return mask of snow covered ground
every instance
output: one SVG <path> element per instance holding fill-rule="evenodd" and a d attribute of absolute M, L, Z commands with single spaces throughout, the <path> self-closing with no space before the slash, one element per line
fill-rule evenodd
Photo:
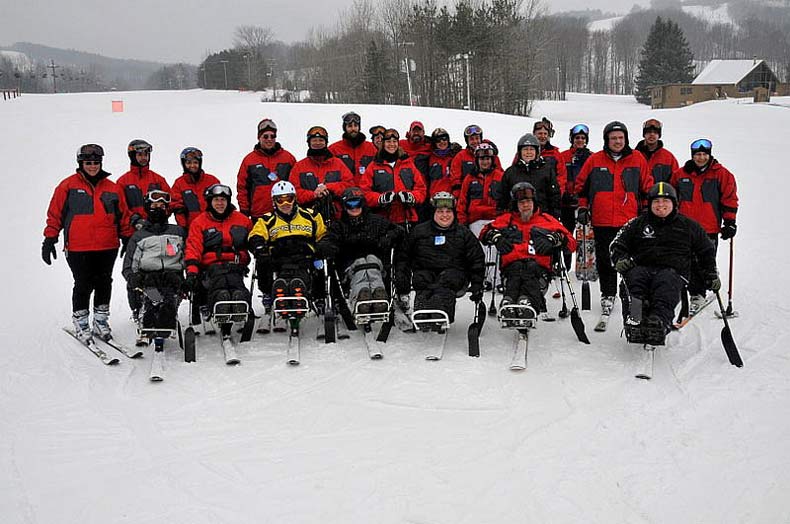
<path fill-rule="evenodd" d="M 306 341 L 300 367 L 286 366 L 284 334 L 259 337 L 240 349 L 241 366 L 225 367 L 217 339 L 198 339 L 198 362 L 186 365 L 174 344 L 167 347 L 166 381 L 154 385 L 147 380 L 151 356 L 107 368 L 60 330 L 70 319 L 70 273 L 62 256 L 49 268 L 38 257 L 46 208 L 55 183 L 73 172 L 77 145 L 98 141 L 107 151 L 105 168 L 117 177 L 127 168 L 126 143 L 141 136 L 154 144 L 152 167 L 172 181 L 181 172 L 177 153 L 189 144 L 205 152 L 204 167 L 234 187 L 238 163 L 255 142 L 255 124 L 264 116 L 277 120 L 280 141 L 300 159 L 305 152 L 304 132 L 313 123 L 328 127 L 331 141 L 340 137 L 340 115 L 351 108 L 363 115 L 363 129 L 379 123 L 405 130 L 413 119 L 447 128 L 457 141 L 465 124 L 477 122 L 500 147 L 503 160 L 512 158 L 518 136 L 531 129 L 534 118 L 425 108 L 261 103 L 256 93 L 188 91 L 24 96 L 0 105 L 0 153 L 5 191 L 0 264 L 4 296 L 0 343 L 0 509 L 3 524 L 96 523 L 454 523 L 790 523 L 790 417 L 788 295 L 785 149 L 790 112 L 784 107 L 720 101 L 655 112 L 627 97 L 570 94 L 567 102 L 538 102 L 534 116 L 549 116 L 559 129 L 553 143 L 567 148 L 567 128 L 580 121 L 591 125 L 593 149 L 600 149 L 602 125 L 616 118 L 628 124 L 634 145 L 642 122 L 651 115 L 664 121 L 666 146 L 684 162 L 692 138 L 710 137 L 716 156 L 737 175 L 741 199 L 736 244 L 733 334 L 746 364 L 741 370 L 729 365 L 718 337 L 722 326 L 710 309 L 660 349 L 652 382 L 635 380 L 641 350 L 625 345 L 616 317 L 605 335 L 591 331 L 599 309 L 582 313 L 592 345 L 578 344 L 568 322 L 543 323 L 532 333 L 528 371 L 508 371 L 511 336 L 489 319 L 482 333 L 480 359 L 466 357 L 466 328 L 472 316 L 471 303 L 464 297 L 442 362 L 425 362 L 421 350 L 432 342 L 394 330 L 382 361 L 369 361 L 358 334 L 334 346 Z M 113 304 L 115 337 L 132 342 L 134 334 L 118 271 Z M 126 112 L 110 113 L 112 99 L 124 99 Z M 727 283 L 727 243 L 718 257 Z"/>

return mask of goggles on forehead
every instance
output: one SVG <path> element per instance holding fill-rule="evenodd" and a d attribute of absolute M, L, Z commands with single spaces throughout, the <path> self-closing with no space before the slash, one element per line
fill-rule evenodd
<path fill-rule="evenodd" d="M 391 133 L 386 133 L 384 136 L 384 140 L 399 140 L 399 136 L 398 134 L 394 132 L 389 132 Z"/>
<path fill-rule="evenodd" d="M 202 160 L 202 153 L 200 149 L 194 148 L 185 148 L 180 155 L 182 160 L 194 160 L 198 161 Z"/>
<path fill-rule="evenodd" d="M 583 124 L 578 124 L 571 129 L 571 135 L 574 136 L 578 134 L 582 134 L 589 135 L 589 129 L 587 125 Z"/>
<path fill-rule="evenodd" d="M 474 125 L 470 125 L 465 128 L 464 133 L 465 136 L 479 135 L 483 135 L 482 129 L 478 126 Z"/>
<path fill-rule="evenodd" d="M 102 147 L 96 144 L 87 144 L 80 147 L 78 151 L 77 156 L 78 160 L 100 160 L 104 156 L 104 152 Z"/>
<path fill-rule="evenodd" d="M 708 139 L 698 139 L 691 143 L 691 152 L 697 152 L 701 151 L 710 153 L 712 150 L 712 142 Z"/>
<path fill-rule="evenodd" d="M 343 115 L 342 118 L 343 123 L 346 124 L 354 123 L 358 125 L 360 124 L 361 120 L 360 116 L 354 112 L 350 112 Z"/>
<path fill-rule="evenodd" d="M 129 152 L 142 153 L 152 153 L 152 147 L 150 144 L 142 142 L 144 143 L 139 143 L 131 144 L 127 147 Z"/>
<path fill-rule="evenodd" d="M 146 197 L 148 201 L 153 202 L 159 202 L 167 204 L 171 203 L 171 198 L 169 193 L 165 191 L 157 190 L 152 190 L 147 193 Z"/>
<path fill-rule="evenodd" d="M 224 197 L 230 200 L 232 193 L 230 187 L 226 185 L 220 184 L 215 184 L 206 189 L 206 195 L 210 197 Z"/>

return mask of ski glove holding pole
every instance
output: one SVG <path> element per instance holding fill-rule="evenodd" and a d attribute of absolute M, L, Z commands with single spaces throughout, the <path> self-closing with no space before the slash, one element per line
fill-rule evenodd
<path fill-rule="evenodd" d="M 45 238 L 42 244 L 42 259 L 47 265 L 51 265 L 51 260 L 57 258 L 55 246 L 57 242 L 57 238 L 45 237 Z"/>
<path fill-rule="evenodd" d="M 408 191 L 400 191 L 398 194 L 399 199 L 406 205 L 414 205 L 416 201 L 413 193 Z"/>
<path fill-rule="evenodd" d="M 471 301 L 476 303 L 482 301 L 484 292 L 482 286 L 472 286 L 470 289 L 471 294 L 470 299 Z"/>
<path fill-rule="evenodd" d="M 636 266 L 636 264 L 632 258 L 627 256 L 617 260 L 614 265 L 615 270 L 621 274 L 625 274 Z"/>
<path fill-rule="evenodd" d="M 383 206 L 388 205 L 389 205 L 393 202 L 395 197 L 395 193 L 390 191 L 380 194 L 380 195 L 378 199 L 378 203 Z"/>
<path fill-rule="evenodd" d="M 490 236 L 489 242 L 494 245 L 499 253 L 504 255 L 509 253 L 513 250 L 513 246 L 512 242 L 508 240 L 505 236 L 498 232 L 497 232 Z"/>
<path fill-rule="evenodd" d="M 588 225 L 590 222 L 590 214 L 588 208 L 584 207 L 579 207 L 577 211 L 577 223 L 584 225 Z"/>
<path fill-rule="evenodd" d="M 717 273 L 712 273 L 707 276 L 706 281 L 706 287 L 715 293 L 717 293 L 721 288 L 721 281 Z"/>
<path fill-rule="evenodd" d="M 737 230 L 737 226 L 735 220 L 729 219 L 725 219 L 723 222 L 723 226 L 721 229 L 721 240 L 727 240 L 733 238 L 736 234 Z"/>
<path fill-rule="evenodd" d="M 189 293 L 193 293 L 196 289 L 198 284 L 198 273 L 188 273 L 184 282 L 184 290 Z"/>

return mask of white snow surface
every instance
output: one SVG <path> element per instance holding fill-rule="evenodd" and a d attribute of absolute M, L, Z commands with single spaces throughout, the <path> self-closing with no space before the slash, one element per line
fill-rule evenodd
<path fill-rule="evenodd" d="M 285 363 L 286 335 L 272 333 L 240 346 L 241 366 L 226 367 L 216 337 L 198 337 L 198 362 L 186 364 L 175 342 L 167 342 L 165 382 L 149 383 L 150 348 L 142 359 L 106 367 L 60 330 L 70 322 L 71 275 L 61 252 L 51 268 L 39 256 L 46 209 L 55 184 L 75 170 L 75 151 L 81 143 L 100 142 L 107 152 L 105 168 L 116 177 L 127 169 L 126 143 L 139 136 L 154 144 L 152 167 L 172 182 L 180 172 L 178 153 L 191 144 L 204 150 L 204 168 L 234 187 L 239 162 L 255 143 L 256 121 L 269 116 L 280 125 L 279 140 L 299 158 L 304 157 L 306 128 L 316 123 L 328 127 L 332 140 L 340 137 L 340 115 L 353 108 L 363 116 L 363 129 L 379 123 L 405 130 L 412 119 L 447 128 L 457 141 L 465 124 L 478 123 L 498 145 L 507 165 L 519 135 L 531 130 L 535 118 L 428 108 L 260 103 L 256 93 L 186 91 L 97 94 L 28 95 L 0 105 L 0 148 L 6 192 L 0 264 L 5 298 L 0 335 L 0 509 L 3 524 L 214 523 L 494 523 L 790 523 L 790 382 L 788 286 L 784 174 L 788 99 L 773 99 L 778 106 L 720 101 L 655 112 L 627 97 L 570 94 L 567 102 L 537 102 L 534 117 L 551 117 L 558 130 L 554 144 L 567 148 L 567 129 L 579 121 L 591 125 L 593 149 L 600 148 L 602 125 L 616 118 L 630 126 L 632 146 L 646 117 L 663 120 L 665 145 L 684 163 L 693 138 L 711 137 L 715 156 L 737 175 L 741 200 L 736 241 L 734 303 L 741 316 L 730 323 L 745 364 L 740 370 L 728 363 L 719 338 L 722 325 L 710 308 L 658 350 L 654 380 L 637 381 L 641 349 L 628 346 L 620 336 L 619 304 L 606 334 L 595 333 L 597 286 L 593 286 L 593 311 L 581 313 L 592 345 L 577 342 L 568 320 L 541 324 L 531 334 L 528 370 L 516 374 L 508 369 L 512 336 L 489 318 L 482 332 L 480 359 L 467 357 L 466 332 L 473 313 L 470 301 L 461 298 L 443 361 L 425 362 L 422 349 L 436 342 L 394 330 L 381 361 L 369 360 L 358 332 L 350 340 L 327 346 L 308 337 L 318 323 L 306 320 L 301 366 L 291 368 Z M 132 344 L 134 335 L 118 263 L 112 308 L 115 337 Z M 726 290 L 728 244 L 724 242 L 718 258 Z M 126 112 L 112 114 L 112 99 L 124 99 Z M 561 302 L 548 297 L 550 310 L 557 311 Z"/>

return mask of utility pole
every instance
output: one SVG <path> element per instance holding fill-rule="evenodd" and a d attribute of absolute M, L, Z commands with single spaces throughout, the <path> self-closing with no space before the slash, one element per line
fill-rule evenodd
<path fill-rule="evenodd" d="M 226 65 L 228 62 L 228 60 L 221 60 L 218 62 L 222 63 L 224 72 L 224 76 L 225 90 L 228 90 L 228 86 L 227 71 Z"/>
<path fill-rule="evenodd" d="M 470 68 L 469 60 L 471 55 L 468 52 L 463 54 L 463 57 L 465 61 L 466 83 L 466 91 L 467 105 L 466 110 L 472 110 L 471 103 L 471 91 Z"/>
<path fill-rule="evenodd" d="M 243 57 L 247 63 L 248 75 L 248 89 L 252 90 L 251 73 L 251 65 L 250 58 L 251 58 L 249 54 L 244 54 Z"/>
<path fill-rule="evenodd" d="M 208 89 L 207 82 L 206 64 L 204 62 L 204 65 L 200 67 L 201 72 L 202 70 L 203 76 L 203 89 Z"/>
<path fill-rule="evenodd" d="M 53 93 L 57 93 L 55 69 L 61 67 L 56 65 L 55 66 L 54 60 L 51 60 L 51 65 L 47 66 L 46 67 L 52 70 L 51 76 L 52 74 L 53 88 Z"/>
<path fill-rule="evenodd" d="M 405 64 L 407 80 L 409 101 L 409 105 L 412 106 L 414 105 L 413 99 L 412 82 L 411 84 L 410 72 L 411 66 L 410 61 L 408 57 L 408 46 L 413 46 L 416 44 L 413 42 L 403 42 L 402 45 L 404 46 L 405 58 Z"/>

